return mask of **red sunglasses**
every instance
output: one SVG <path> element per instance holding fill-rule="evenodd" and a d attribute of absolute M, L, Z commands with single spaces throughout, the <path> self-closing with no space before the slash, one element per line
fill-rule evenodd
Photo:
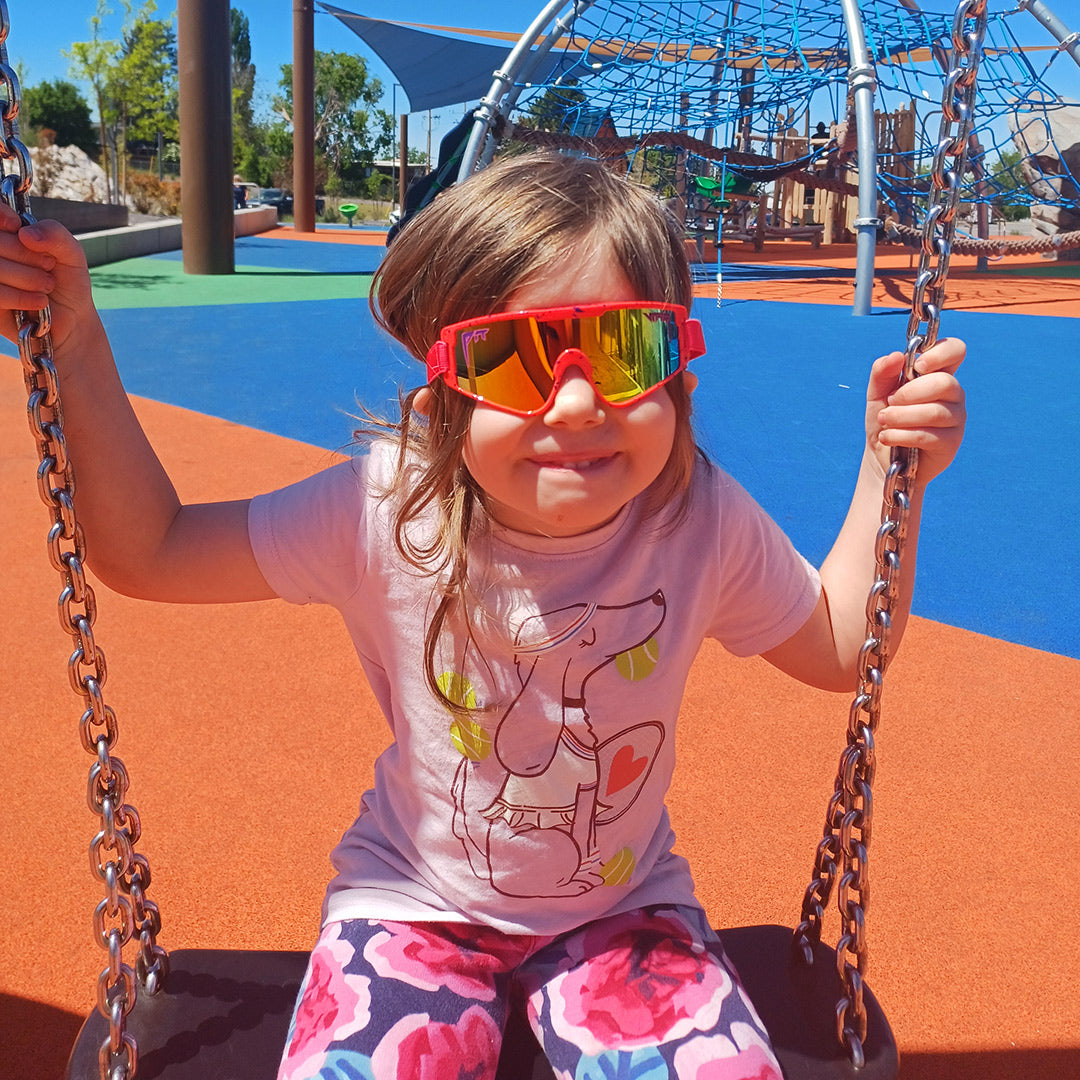
<path fill-rule="evenodd" d="M 449 386 L 468 397 L 511 413 L 530 417 L 547 409 L 562 373 L 570 366 L 582 367 L 606 402 L 617 407 L 627 407 L 660 387 L 706 351 L 701 325 L 681 305 L 633 302 L 582 305 L 501 313 L 445 326 L 427 354 L 428 380 L 442 378 Z"/>

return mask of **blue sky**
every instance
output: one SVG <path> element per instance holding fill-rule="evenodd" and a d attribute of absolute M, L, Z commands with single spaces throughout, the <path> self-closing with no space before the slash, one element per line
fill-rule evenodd
<path fill-rule="evenodd" d="M 48 20 L 40 18 L 43 0 L 8 0 L 12 29 L 8 47 L 10 60 L 20 66 L 27 85 L 68 77 L 68 64 L 61 52 L 88 35 L 88 21 L 97 9 L 97 0 L 48 0 Z M 542 9 L 544 0 L 463 0 L 453 5 L 427 0 L 332 0 L 338 7 L 376 18 L 521 32 Z M 230 0 L 249 18 L 254 62 L 257 70 L 257 96 L 266 109 L 276 88 L 281 64 L 292 60 L 292 5 L 290 0 Z M 371 71 L 383 81 L 386 91 L 385 108 L 391 109 L 393 76 L 361 40 L 333 17 L 315 9 L 315 43 L 317 50 L 358 51 L 368 59 Z M 1063 55 L 1055 65 L 1064 83 L 1056 88 L 1067 98 L 1080 99 L 1080 69 Z M 1080 0 L 1046 0 L 1051 8 L 1072 30 L 1080 30 Z M 436 111 L 431 122 L 433 144 L 463 113 L 457 106 Z M 421 149 L 427 145 L 427 114 L 417 114 L 410 119 L 410 144 Z M 1052 37 L 1030 16 L 1029 44 L 1051 45 Z M 120 13 L 110 16 L 104 28 L 107 36 L 119 36 Z M 158 15 L 175 13 L 176 0 L 158 0 Z M 939 9 L 942 0 L 926 3 L 926 8 Z M 120 10 L 119 0 L 110 0 L 109 6 Z M 396 104 L 403 104 L 399 90 Z"/>
<path fill-rule="evenodd" d="M 88 21 L 97 9 L 97 0 L 48 0 L 49 20 L 40 18 L 42 0 L 7 0 L 12 28 L 8 44 L 10 62 L 21 66 L 23 80 L 30 86 L 45 80 L 68 79 L 68 63 L 61 53 L 74 42 L 89 37 Z M 372 17 L 441 25 L 451 25 L 508 31 L 522 31 L 543 8 L 543 0 L 471 0 L 450 5 L 429 0 L 332 0 L 340 8 Z M 276 91 L 281 65 L 292 60 L 292 3 L 288 0 L 230 0 L 249 19 L 253 56 L 257 77 L 256 90 L 266 104 Z M 391 109 L 393 75 L 351 30 L 315 6 L 315 47 L 320 50 L 359 52 L 368 59 L 370 68 L 386 88 L 385 108 Z M 432 118 L 434 140 L 457 121 L 464 110 L 453 107 Z M 410 143 L 423 149 L 427 140 L 427 115 L 415 115 L 410 122 Z M 108 5 L 116 11 L 105 23 L 105 36 L 118 37 L 122 10 L 118 0 L 109 0 Z M 177 0 L 158 0 L 158 16 L 175 13 Z M 134 0 L 137 9 L 143 0 Z"/>

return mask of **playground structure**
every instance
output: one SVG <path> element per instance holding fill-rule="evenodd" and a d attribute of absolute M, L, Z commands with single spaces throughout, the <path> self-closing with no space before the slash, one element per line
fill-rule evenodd
<path fill-rule="evenodd" d="M 834 121 L 827 131 L 822 121 L 812 133 L 808 111 L 798 127 L 792 122 L 777 137 L 776 161 L 795 163 L 792 171 L 778 176 L 769 189 L 755 194 L 756 185 L 744 175 L 730 174 L 723 196 L 715 196 L 708 186 L 721 184 L 708 174 L 714 170 L 706 164 L 707 175 L 693 175 L 686 196 L 687 231 L 695 238 L 700 261 L 705 261 L 706 237 L 711 238 L 711 256 L 715 261 L 717 239 L 749 241 L 760 251 L 766 239 L 807 240 L 815 247 L 853 239 L 859 214 L 858 169 L 838 153 L 804 170 L 797 164 L 843 142 L 847 130 Z M 911 179 L 915 146 L 915 103 L 890 114 L 875 110 L 874 121 L 878 169 L 887 174 Z M 916 225 L 911 207 L 907 208 L 905 225 Z M 769 137 L 750 134 L 750 144 L 767 141 Z"/>
<path fill-rule="evenodd" d="M 724 2 L 612 3 L 549 3 L 521 38 L 478 108 L 461 175 L 479 166 L 507 142 L 553 146 L 607 160 L 670 197 L 694 237 L 857 241 L 856 313 L 867 311 L 875 241 L 886 228 L 890 239 L 917 245 L 917 208 L 929 192 L 934 162 L 940 160 L 941 99 L 949 45 L 954 37 L 953 14 L 904 0 L 860 6 L 853 0 L 818 5 L 802 0 L 769 8 Z M 1080 64 L 1080 44 L 1040 0 L 1015 5 L 989 4 L 986 45 L 978 57 L 979 87 L 967 169 L 959 179 L 966 236 L 958 237 L 957 250 L 989 257 L 1000 253 L 1009 241 L 991 236 L 991 218 L 1009 206 L 1051 205 L 1074 212 L 1080 209 L 1080 185 L 1066 148 L 1055 145 L 1055 123 L 1080 108 L 1051 89 L 1056 64 Z M 1056 255 L 1080 248 L 1080 232 L 1067 232 L 1026 245 Z M 585 114 L 604 117 L 607 134 L 575 135 Z M 1034 26 L 1033 15 L 1055 44 L 1024 46 L 1020 42 Z M 726 193 L 721 199 L 700 189 L 700 180 L 717 182 Z M 727 186 L 733 174 L 745 190 Z"/>

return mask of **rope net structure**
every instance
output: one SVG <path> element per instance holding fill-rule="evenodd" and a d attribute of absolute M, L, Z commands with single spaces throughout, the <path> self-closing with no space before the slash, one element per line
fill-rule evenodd
<path fill-rule="evenodd" d="M 503 142 L 550 145 L 608 160 L 640 181 L 683 203 L 692 227 L 711 211 L 725 234 L 745 229 L 751 206 L 776 231 L 823 227 L 829 238 L 843 239 L 852 227 L 858 170 L 849 44 L 841 0 L 678 0 L 674 2 L 580 1 L 566 7 L 552 40 L 552 54 L 560 58 L 544 82 L 530 82 L 527 70 L 514 77 L 491 131 Z M 963 208 L 956 249 L 974 248 L 991 254 L 1002 246 L 990 234 L 1003 232 L 1005 220 L 1033 216 L 1033 249 L 1080 249 L 1080 197 L 1080 92 L 1062 93 L 1054 85 L 1080 87 L 1080 47 L 1075 34 L 1061 42 L 1032 16 L 1042 0 L 990 1 L 967 172 L 961 185 Z M 862 20 L 874 98 L 878 214 L 892 239 L 912 240 L 928 186 L 941 119 L 941 100 L 954 17 L 953 5 L 909 0 L 865 0 L 857 7 Z"/>

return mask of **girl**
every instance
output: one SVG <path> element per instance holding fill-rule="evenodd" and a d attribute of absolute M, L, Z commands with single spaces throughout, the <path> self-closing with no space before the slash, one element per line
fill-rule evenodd
<path fill-rule="evenodd" d="M 687 672 L 705 634 L 739 655 L 758 654 L 799 680 L 839 691 L 853 687 L 890 446 L 919 446 L 921 454 L 908 534 L 912 553 L 924 485 L 953 460 L 964 426 L 963 394 L 955 377 L 964 346 L 946 339 L 920 357 L 922 377 L 897 390 L 899 352 L 874 363 L 867 392 L 866 447 L 850 512 L 819 575 L 748 495 L 696 449 L 690 426 L 691 360 L 703 352 L 680 231 L 654 198 L 593 162 L 532 154 L 503 161 L 443 194 L 400 232 L 377 275 L 372 303 L 378 321 L 428 367 L 426 383 L 404 398 L 401 421 L 369 437 L 368 452 L 294 486 L 244 502 L 183 506 L 131 413 L 94 308 L 80 247 L 54 222 L 20 229 L 11 211 L 0 210 L 0 304 L 9 309 L 52 306 L 54 348 L 79 484 L 79 510 L 97 575 L 115 590 L 168 601 L 216 602 L 273 598 L 339 608 L 396 739 L 377 763 L 375 784 L 332 858 L 336 870 L 279 1072 L 279 1078 L 412 1076 L 423 1057 L 433 1076 L 493 1077 L 510 1000 L 518 996 L 557 1076 L 780 1077 L 767 1036 L 696 899 L 688 865 L 676 854 L 663 800 L 673 772 L 673 729 Z M 910 556 L 892 633 L 902 635 L 910 600 Z"/>

